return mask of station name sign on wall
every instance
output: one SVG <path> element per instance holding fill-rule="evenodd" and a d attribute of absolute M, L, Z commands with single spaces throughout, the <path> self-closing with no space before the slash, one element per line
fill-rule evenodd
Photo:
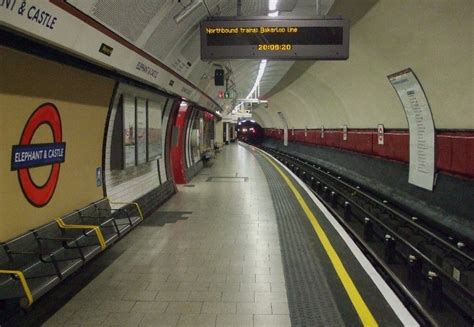
<path fill-rule="evenodd" d="M 11 171 L 18 171 L 18 177 L 23 193 L 31 204 L 37 207 L 42 207 L 48 204 L 52 197 L 59 179 L 60 165 L 65 161 L 66 149 L 66 143 L 62 141 L 63 136 L 61 118 L 58 110 L 54 104 L 50 103 L 44 103 L 33 112 L 26 123 L 21 136 L 19 144 L 12 146 L 11 167 Z M 29 169 L 47 165 L 51 166 L 51 171 L 47 180 L 43 185 L 37 185 L 31 177 Z M 49 143 L 34 143 L 32 142 L 37 131 L 43 125 L 47 126 L 51 129 L 53 142 Z"/>
<path fill-rule="evenodd" d="M 341 18 L 300 19 L 265 17 L 250 18 L 220 17 L 218 21 L 213 19 L 201 22 L 201 60 L 228 59 L 253 59 L 308 60 L 346 60 L 349 56 L 349 21 Z"/>

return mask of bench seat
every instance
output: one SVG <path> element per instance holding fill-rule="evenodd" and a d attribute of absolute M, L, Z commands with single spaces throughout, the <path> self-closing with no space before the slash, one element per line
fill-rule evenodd
<path fill-rule="evenodd" d="M 30 231 L 14 239 L 0 244 L 0 301 L 19 301 L 21 306 L 27 307 L 106 248 L 115 242 L 144 219 L 138 204 L 125 204 L 119 209 L 112 208 L 109 200 L 105 198 L 73 212 L 57 220 Z"/>

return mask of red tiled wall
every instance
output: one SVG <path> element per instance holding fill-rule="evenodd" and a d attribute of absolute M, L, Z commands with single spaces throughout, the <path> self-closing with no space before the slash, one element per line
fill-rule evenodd
<path fill-rule="evenodd" d="M 384 135 L 384 145 L 377 145 L 377 130 L 368 130 L 348 131 L 348 137 L 346 141 L 343 141 L 343 134 L 342 130 L 326 130 L 324 134 L 324 138 L 321 138 L 321 133 L 319 129 L 317 130 L 307 130 L 307 137 L 304 130 L 294 130 L 294 134 L 289 130 L 288 140 L 305 143 L 333 147 L 361 153 L 404 162 L 408 162 L 409 158 L 409 136 L 408 131 L 386 131 Z M 472 178 L 474 178 L 474 132 L 439 132 L 436 136 L 436 168 L 439 170 Z M 265 129 L 265 136 L 269 138 L 279 139 L 283 139 L 283 130 L 275 129 Z"/>

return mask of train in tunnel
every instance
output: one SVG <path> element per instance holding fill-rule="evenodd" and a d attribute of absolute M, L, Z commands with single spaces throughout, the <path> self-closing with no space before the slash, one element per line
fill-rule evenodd
<path fill-rule="evenodd" d="M 126 1 L 30 0 L 0 0 L 0 170 L 0 325 L 35 325 L 44 323 L 65 304 L 49 305 L 50 294 L 91 266 L 113 246 L 121 247 L 139 226 L 160 225 L 146 222 L 175 198 L 183 201 L 167 211 L 187 212 L 187 197 L 201 178 L 206 188 L 216 180 L 251 185 L 239 170 L 222 177 L 219 170 L 209 176 L 213 163 L 218 169 L 234 147 L 255 153 L 264 151 L 306 184 L 331 212 L 361 223 L 353 230 L 380 240 L 381 249 L 363 251 L 386 257 L 392 239 L 397 241 L 397 263 L 418 271 L 428 291 L 452 304 L 453 310 L 446 313 L 434 305 L 410 310 L 426 325 L 452 320 L 468 326 L 473 320 L 474 191 L 473 4 L 471 0 L 446 1 L 384 0 L 236 0 Z M 334 176 L 355 194 L 359 190 L 383 207 L 369 217 L 364 204 L 356 204 L 351 197 L 338 196 Z M 207 202 L 200 207 L 213 207 L 213 194 L 188 203 Z M 291 316 L 291 324 L 297 325 L 296 312 L 291 307 L 281 313 Z M 243 166 L 256 163 L 238 151 L 233 161 L 246 157 Z M 376 219 L 403 215 L 403 223 Z M 411 256 L 430 262 L 414 268 Z M 304 49 L 312 42 L 319 42 L 310 52 Z M 395 293 L 403 289 L 404 274 Z M 418 288 L 412 298 L 422 296 Z M 444 294 L 437 285 L 442 279 Z M 247 201 L 245 194 L 234 198 Z M 43 318 L 35 322 L 35 312 Z M 321 180 L 316 175 L 327 172 Z"/>
<path fill-rule="evenodd" d="M 237 123 L 237 137 L 240 141 L 251 144 L 255 145 L 259 145 L 263 142 L 264 138 L 264 129 L 257 123 L 253 120 L 242 120 Z"/>

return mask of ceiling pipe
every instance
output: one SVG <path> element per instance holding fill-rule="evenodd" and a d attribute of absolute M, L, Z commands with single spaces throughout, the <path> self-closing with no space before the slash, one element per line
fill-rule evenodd
<path fill-rule="evenodd" d="M 206 0 L 195 0 L 188 4 L 187 6 L 183 7 L 183 10 L 177 14 L 174 18 L 175 22 L 178 24 L 186 18 L 201 5 L 204 5 L 206 10 L 207 10 L 209 16 L 212 16 L 210 11 L 205 1 Z"/>
<path fill-rule="evenodd" d="M 241 16 L 242 14 L 242 0 L 237 0 L 237 16 Z"/>

